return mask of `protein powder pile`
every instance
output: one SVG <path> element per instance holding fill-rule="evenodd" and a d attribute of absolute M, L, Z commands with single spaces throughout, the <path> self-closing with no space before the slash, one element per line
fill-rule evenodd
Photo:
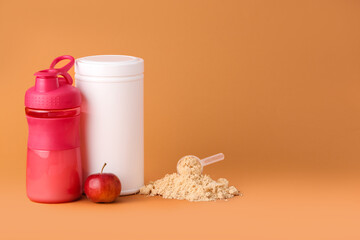
<path fill-rule="evenodd" d="M 239 195 L 239 191 L 233 186 L 229 186 L 229 182 L 224 178 L 220 178 L 216 181 L 211 179 L 209 175 L 202 175 L 202 167 L 198 160 L 191 156 L 186 156 L 177 165 L 178 173 L 167 174 L 162 178 L 148 184 L 140 189 L 140 194 L 154 196 L 159 195 L 167 199 L 174 199 L 194 201 L 210 201 L 226 199 Z"/>

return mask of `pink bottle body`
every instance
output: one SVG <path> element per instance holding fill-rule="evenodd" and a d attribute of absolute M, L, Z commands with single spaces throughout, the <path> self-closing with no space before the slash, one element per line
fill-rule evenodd
<path fill-rule="evenodd" d="M 53 111 L 51 110 L 39 110 L 26 108 L 26 116 L 29 127 L 29 132 L 27 158 L 26 182 L 27 194 L 30 200 L 37 202 L 51 203 L 68 202 L 78 199 L 81 195 L 82 191 L 82 175 L 80 151 L 80 138 L 79 133 L 80 115 L 80 108 Z"/>
<path fill-rule="evenodd" d="M 70 56 L 61 56 L 53 61 L 49 69 L 43 70 L 35 73 L 36 79 L 35 86 L 28 89 L 25 96 L 26 116 L 29 128 L 28 141 L 26 180 L 27 195 L 30 200 L 43 203 L 56 203 L 73 201 L 81 197 L 82 189 L 82 174 L 80 148 L 80 108 L 81 100 L 80 91 L 72 86 L 72 78 L 67 72 L 72 66 L 74 62 L 74 58 Z M 63 59 L 67 59 L 71 61 L 65 66 L 58 69 L 54 68 L 57 63 Z"/>

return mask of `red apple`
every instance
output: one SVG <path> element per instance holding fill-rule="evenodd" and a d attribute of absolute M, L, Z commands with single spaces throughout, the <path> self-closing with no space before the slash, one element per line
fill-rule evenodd
<path fill-rule="evenodd" d="M 103 170 L 106 165 L 106 162 L 102 168 L 100 173 L 91 175 L 87 177 L 84 188 L 87 198 L 92 201 L 98 203 L 100 202 L 107 203 L 115 201 L 120 194 L 121 190 L 121 184 L 119 178 L 115 174 L 109 173 L 103 173 Z"/>

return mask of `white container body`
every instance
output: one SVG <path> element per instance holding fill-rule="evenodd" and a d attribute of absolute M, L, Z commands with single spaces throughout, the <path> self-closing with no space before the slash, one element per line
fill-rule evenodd
<path fill-rule="evenodd" d="M 76 87 L 78 87 L 82 94 L 81 119 L 81 146 L 84 175 L 84 181 L 88 175 L 99 173 L 104 163 L 107 163 L 104 172 L 115 173 L 119 178 L 122 185 L 121 195 L 126 195 L 136 193 L 144 184 L 144 138 L 143 105 L 143 73 L 130 75 L 126 76 L 89 76 L 86 74 L 87 68 L 81 66 L 81 61 L 86 62 L 87 58 L 103 57 L 98 63 L 94 61 L 89 64 L 107 64 L 116 69 L 116 64 L 120 64 L 124 68 L 126 73 L 126 69 L 127 56 L 118 56 L 126 59 L 119 61 L 104 61 L 104 56 L 95 56 L 85 58 L 77 59 L 75 71 Z M 118 75 L 121 75 L 121 69 L 120 72 L 114 72 Z M 140 58 L 141 63 L 143 68 L 143 62 Z M 98 75 L 92 72 L 91 75 Z M 111 71 L 106 73 L 111 75 Z"/>

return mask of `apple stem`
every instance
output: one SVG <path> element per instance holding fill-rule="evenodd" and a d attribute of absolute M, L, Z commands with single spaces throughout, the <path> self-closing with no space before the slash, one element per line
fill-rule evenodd
<path fill-rule="evenodd" d="M 102 175 L 103 171 L 104 168 L 107 164 L 105 162 L 101 170 L 101 173 Z"/>

